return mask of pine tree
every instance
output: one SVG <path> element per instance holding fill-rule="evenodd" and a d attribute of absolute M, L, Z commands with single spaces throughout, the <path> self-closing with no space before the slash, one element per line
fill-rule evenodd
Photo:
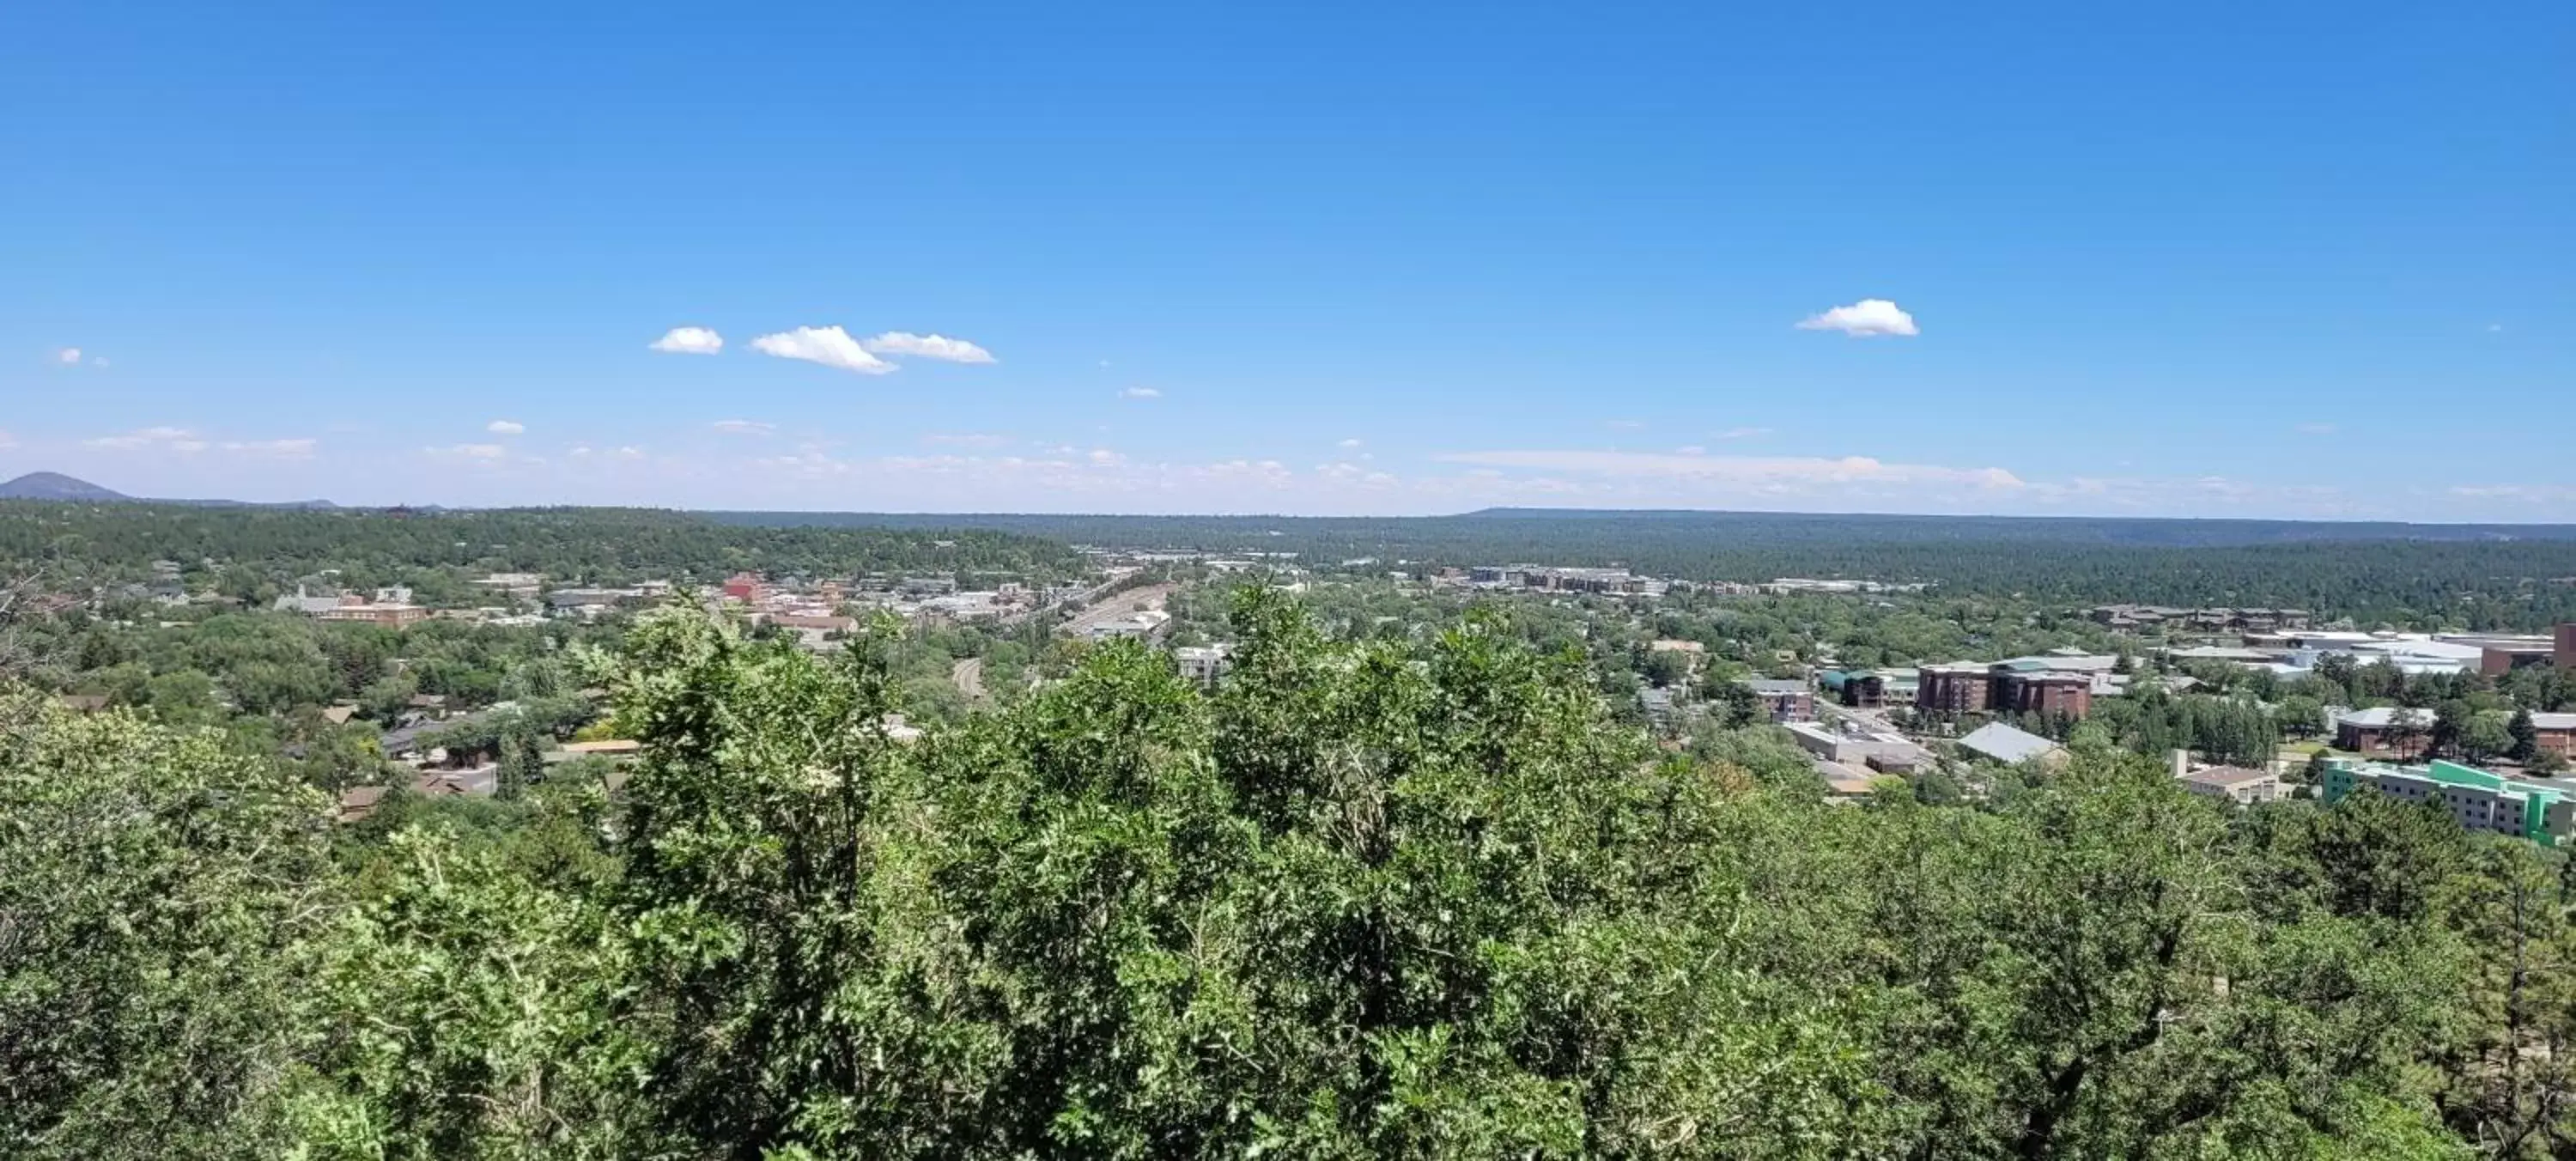
<path fill-rule="evenodd" d="M 2512 743 L 2506 754 L 2518 763 L 2528 763 L 2536 757 L 2539 746 L 2538 731 L 2529 708 L 2517 708 L 2507 726 Z"/>
<path fill-rule="evenodd" d="M 495 797 L 506 802 L 521 798 L 528 786 L 542 779 L 543 763 L 543 747 L 534 733 L 519 733 L 504 741 L 496 778 Z"/>

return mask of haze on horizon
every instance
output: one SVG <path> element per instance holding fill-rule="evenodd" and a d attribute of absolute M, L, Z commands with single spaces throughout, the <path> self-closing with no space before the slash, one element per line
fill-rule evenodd
<path fill-rule="evenodd" d="M 318 5 L 132 14 L 61 5 L 22 14 L 0 57 L 0 138 L 17 178 L 0 189 L 0 473 L 56 470 L 135 495 L 469 505 L 569 503 L 827 511 L 1429 514 L 1493 506 L 2564 522 L 2576 519 L 2576 464 L 2560 437 L 2576 372 L 2576 234 L 2568 227 L 2576 8 L 2537 0 L 2401 13 L 2311 2 L 2097 11 L 2015 2 L 1970 16 L 1882 2 L 1751 14 L 1669 4 L 1576 20 L 1565 9 L 1123 6 L 1111 11 L 792 8 L 732 22 L 677 8 L 556 15 L 475 0 L 400 14 Z"/>

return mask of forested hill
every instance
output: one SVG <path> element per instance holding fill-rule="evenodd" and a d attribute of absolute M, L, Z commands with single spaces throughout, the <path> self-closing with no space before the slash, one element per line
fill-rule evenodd
<path fill-rule="evenodd" d="M 1291 553 L 1324 564 L 1356 559 L 1443 565 L 1525 562 L 1625 566 L 1647 574 L 1695 580 L 1757 582 L 1788 575 L 1934 583 L 1949 592 L 2015 594 L 2076 603 L 2120 601 L 2301 607 L 2373 621 L 2430 622 L 2486 628 L 2535 627 L 2576 611 L 2576 526 L 2432 525 L 2291 522 L 1679 512 L 1583 512 L 1498 509 L 1438 518 L 1357 518 L 721 513 L 714 518 L 747 525 L 906 528 L 967 525 L 1086 544 Z"/>
<path fill-rule="evenodd" d="M 645 579 L 704 582 L 743 568 L 783 575 L 839 575 L 863 571 L 993 571 L 1031 577 L 1071 576 L 1082 563 L 1064 544 L 984 528 L 741 527 L 686 513 L 646 509 L 570 508 L 421 512 L 363 509 L 308 510 L 184 506 L 141 503 L 72 504 L 0 500 L 0 577 L 42 569 L 63 579 L 131 577 L 161 559 L 246 573 L 244 583 L 273 584 L 330 568 L 352 583 L 417 583 L 421 569 L 534 571 L 558 578 L 622 583 Z"/>

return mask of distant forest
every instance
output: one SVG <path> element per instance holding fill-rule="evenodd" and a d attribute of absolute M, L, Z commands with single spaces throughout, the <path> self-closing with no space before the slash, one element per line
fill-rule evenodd
<path fill-rule="evenodd" d="M 613 508 L 550 508 L 433 511 L 178 506 L 155 503 L 72 503 L 0 501 L 0 577 L 41 571 L 59 581 L 135 579 L 159 559 L 221 570 L 235 596 L 325 570 L 337 570 L 348 583 L 420 583 L 427 572 L 532 571 L 560 580 L 625 583 L 652 578 L 703 584 L 741 569 L 780 575 L 843 576 L 866 571 L 962 571 L 1041 579 L 1070 578 L 1084 566 L 1061 542 L 975 528 L 745 527 L 678 511 Z"/>
<path fill-rule="evenodd" d="M 1949 592 L 2006 594 L 2073 603 L 2118 602 L 2306 608 L 2367 623 L 2488 629 L 2534 628 L 2576 616 L 2576 525 L 2461 525 L 2149 519 L 1976 517 L 1495 509 L 1455 516 L 1404 518 L 1196 517 L 973 514 L 716 513 L 711 518 L 744 525 L 909 529 L 968 526 L 1082 544 L 1296 554 L 1307 564 L 1372 558 L 1388 567 L 1520 562 L 1625 566 L 1641 573 L 1689 580 L 1755 582 L 1790 576 L 1932 583 Z"/>
<path fill-rule="evenodd" d="M 2114 602 L 2302 608 L 2372 626 L 2533 629 L 2576 616 L 2576 526 L 2427 525 L 2287 522 L 1500 510 L 1427 518 L 1168 517 L 997 514 L 699 513 L 602 507 L 415 513 L 0 501 L 0 570 L 95 582 L 143 577 L 155 558 L 223 572 L 222 591 L 258 600 L 318 570 L 338 569 L 348 583 L 425 583 L 490 568 L 613 583 L 655 577 L 702 583 L 738 569 L 814 577 L 875 570 L 992 572 L 1038 579 L 1074 576 L 1083 564 L 1067 546 L 1284 553 L 1321 568 L 1366 559 L 1365 570 L 1524 562 L 1624 566 L 1644 574 L 1696 581 L 1761 582 L 1789 575 L 1925 583 L 1950 596 L 1994 595 L 2069 606 Z"/>

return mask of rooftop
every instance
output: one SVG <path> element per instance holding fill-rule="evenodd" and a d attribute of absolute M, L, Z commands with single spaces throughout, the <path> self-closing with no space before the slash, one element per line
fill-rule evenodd
<path fill-rule="evenodd" d="M 2001 722 L 1994 722 L 1981 727 L 1960 739 L 1957 744 L 1963 749 L 2007 763 L 2018 762 L 2042 756 L 2060 748 L 2055 742 Z"/>

